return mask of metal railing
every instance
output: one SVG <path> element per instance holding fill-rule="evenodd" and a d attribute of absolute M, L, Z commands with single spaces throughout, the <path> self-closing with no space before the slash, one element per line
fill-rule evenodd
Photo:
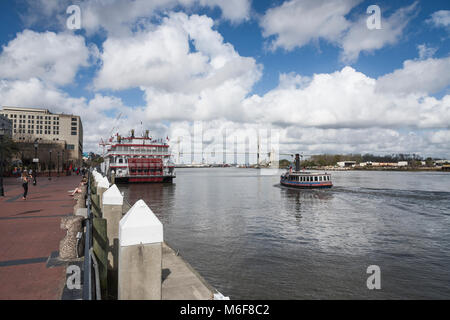
<path fill-rule="evenodd" d="M 84 259 L 84 265 L 83 288 L 83 300 L 92 300 L 92 262 L 91 257 L 92 237 L 92 225 L 91 202 L 91 189 L 92 175 L 89 171 L 88 180 L 87 197 L 86 201 L 87 213 L 87 218 L 85 221 L 85 225 L 86 229 L 85 234 Z"/>
<path fill-rule="evenodd" d="M 85 219 L 85 228 L 86 226 L 85 235 L 84 258 L 84 267 L 83 290 L 83 300 L 101 300 L 101 293 L 97 260 L 93 251 L 93 216 L 91 208 L 92 204 L 91 199 L 91 191 L 92 175 L 89 171 L 88 180 L 87 197 L 86 201 L 87 213 L 87 219 Z"/>

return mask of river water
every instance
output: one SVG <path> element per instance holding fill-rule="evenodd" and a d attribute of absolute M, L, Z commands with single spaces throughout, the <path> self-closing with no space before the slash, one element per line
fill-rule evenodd
<path fill-rule="evenodd" d="M 263 170 L 232 168 L 204 168 L 200 169 L 177 169 L 177 177 L 174 184 L 136 184 L 119 186 L 131 204 L 140 199 L 145 200 L 164 225 L 164 240 L 179 252 L 211 285 L 232 299 L 379 299 L 384 298 L 407 299 L 450 298 L 450 174 L 442 172 L 380 172 L 358 171 L 332 172 L 334 188 L 323 190 L 296 190 L 279 186 L 279 174 L 269 175 Z M 367 268 L 371 265 L 378 265 L 381 271 L 381 290 L 367 289 Z"/>

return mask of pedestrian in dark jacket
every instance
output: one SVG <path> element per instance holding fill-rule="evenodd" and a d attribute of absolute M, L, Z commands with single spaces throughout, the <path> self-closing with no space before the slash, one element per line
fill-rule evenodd
<path fill-rule="evenodd" d="M 27 172 L 26 170 L 22 172 L 21 178 L 22 186 L 24 190 L 23 197 L 23 198 L 21 199 L 26 200 L 27 195 L 28 191 L 28 185 L 29 177 Z"/>

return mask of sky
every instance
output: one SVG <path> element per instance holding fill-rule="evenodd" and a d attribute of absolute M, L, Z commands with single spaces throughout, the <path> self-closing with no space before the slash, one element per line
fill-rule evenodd
<path fill-rule="evenodd" d="M 450 1 L 443 1 L 279 0 L 151 0 L 20 0 L 0 2 L 0 105 L 45 108 L 53 111 L 81 115 L 84 129 L 84 151 L 100 152 L 99 142 L 118 132 L 124 136 L 132 127 L 139 131 L 149 129 L 153 137 L 169 137 L 173 150 L 192 151 L 190 135 L 202 131 L 203 148 L 209 156 L 222 149 L 223 140 L 241 147 L 258 132 L 263 145 L 276 141 L 279 154 L 360 153 L 386 154 L 405 153 L 450 159 Z M 67 10 L 72 5 L 77 6 L 78 10 Z"/>

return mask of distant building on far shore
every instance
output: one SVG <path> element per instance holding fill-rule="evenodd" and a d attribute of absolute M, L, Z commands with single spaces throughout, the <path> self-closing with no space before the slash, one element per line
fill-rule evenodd
<path fill-rule="evenodd" d="M 341 162 L 337 162 L 337 166 L 342 167 L 352 167 L 356 165 L 356 161 L 339 161 Z"/>
<path fill-rule="evenodd" d="M 444 160 L 435 160 L 434 163 L 435 166 L 439 166 L 450 165 L 450 160 L 442 159 Z"/>
<path fill-rule="evenodd" d="M 53 113 L 46 109 L 11 107 L 4 106 L 0 111 L 0 115 L 10 120 L 12 126 L 11 130 L 13 140 L 24 145 L 26 144 L 28 149 L 35 150 L 32 146 L 37 141 L 42 147 L 39 151 L 44 150 L 44 145 L 49 149 L 55 152 L 51 161 L 57 161 L 56 156 L 56 152 L 60 152 L 65 157 L 60 159 L 65 163 L 69 163 L 74 166 L 79 166 L 82 164 L 83 142 L 83 128 L 80 116 L 67 114 L 59 114 Z M 52 149 L 52 145 L 56 146 L 59 151 Z M 40 156 L 43 159 L 45 155 Z"/>

